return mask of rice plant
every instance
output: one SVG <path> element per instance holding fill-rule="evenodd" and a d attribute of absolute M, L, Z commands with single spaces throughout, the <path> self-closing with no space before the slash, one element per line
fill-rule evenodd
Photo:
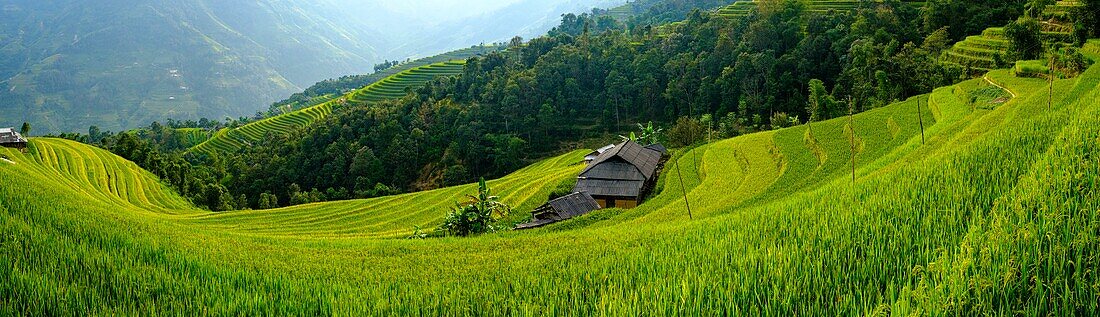
<path fill-rule="evenodd" d="M 65 140 L 34 138 L 27 153 L 0 148 L 9 161 L 0 164 L 0 315 L 164 315 L 189 314 L 246 315 L 678 315 L 1100 315 L 1100 163 L 1100 68 L 1093 67 L 1077 78 L 1054 80 L 1054 107 L 1047 111 L 1047 81 L 1013 76 L 1009 70 L 991 71 L 987 77 L 1013 94 L 1003 105 L 989 109 L 973 107 L 956 90 L 981 85 L 981 78 L 854 116 L 814 123 L 814 142 L 807 142 L 805 126 L 741 136 L 675 152 L 684 183 L 665 170 L 658 194 L 637 208 L 601 210 L 568 222 L 528 231 L 502 232 L 467 238 L 404 239 L 416 229 L 437 226 L 448 208 L 476 184 L 375 199 L 312 204 L 271 210 L 212 213 L 195 209 L 149 173 L 107 152 Z M 489 184 L 519 215 L 542 204 L 556 185 L 577 174 L 584 150 L 543 161 Z M 850 180 L 848 125 L 857 131 L 856 182 Z M 688 221 L 680 193 L 690 197 L 694 220 Z M 921 143 L 921 118 L 927 139 Z"/>

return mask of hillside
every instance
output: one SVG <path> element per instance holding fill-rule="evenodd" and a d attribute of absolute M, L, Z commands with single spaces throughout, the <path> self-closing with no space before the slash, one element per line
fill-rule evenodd
<path fill-rule="evenodd" d="M 153 121 L 211 119 L 216 121 L 252 115 L 276 101 L 324 79 L 371 72 L 373 64 L 384 61 L 413 59 L 474 45 L 507 40 L 522 28 L 522 35 L 533 36 L 545 31 L 560 13 L 591 10 L 591 5 L 614 5 L 616 0 L 598 2 L 570 0 L 512 2 L 505 6 L 499 1 L 481 1 L 476 5 L 437 7 L 425 2 L 404 3 L 374 0 L 305 0 L 232 2 L 207 0 L 189 1 L 143 0 L 135 1 L 15 0 L 0 3 L 0 126 L 14 126 L 30 121 L 38 135 L 86 131 L 93 124 L 106 131 L 120 131 L 143 126 Z M 485 26 L 491 22 L 493 30 L 470 26 Z M 461 38 L 452 32 L 462 29 Z"/>
<path fill-rule="evenodd" d="M 826 13 L 830 11 L 852 11 L 858 9 L 860 6 L 866 4 L 862 0 L 810 0 L 805 2 L 806 8 L 809 12 L 822 13 Z M 747 16 L 758 9 L 758 1 L 748 0 L 739 0 L 728 6 L 718 9 L 718 15 L 725 17 L 743 17 Z M 924 4 L 924 1 L 917 0 L 913 1 L 902 1 L 915 7 L 919 7 Z"/>
<path fill-rule="evenodd" d="M 259 140 L 268 134 L 284 134 L 307 126 L 331 113 L 333 109 L 349 102 L 357 104 L 368 104 L 391 98 L 399 98 L 405 95 L 407 89 L 416 88 L 435 78 L 461 74 L 466 60 L 452 60 L 406 69 L 351 92 L 339 98 L 306 108 L 243 125 L 243 126 L 226 128 L 218 131 L 209 139 L 191 148 L 190 151 L 209 154 L 214 151 L 222 153 L 232 153 L 237 151 L 243 146 Z"/>
<path fill-rule="evenodd" d="M 971 314 L 1086 315 L 1100 314 L 1097 297 L 1100 193 L 1100 67 L 1093 67 L 1077 78 L 1055 80 L 1055 106 L 1048 110 L 1046 80 L 1013 77 L 1007 69 L 990 72 L 988 80 L 1006 88 L 1015 97 L 991 107 L 976 107 L 966 95 L 988 85 L 980 78 L 854 116 L 854 129 L 844 117 L 801 126 L 714 142 L 678 154 L 663 177 L 661 193 L 635 210 L 605 210 L 549 228 L 465 238 L 391 239 L 440 222 L 450 202 L 473 189 L 470 185 L 392 197 L 306 205 L 267 211 L 213 213 L 192 209 L 149 174 L 107 152 L 67 141 L 35 138 L 28 153 L 0 150 L 11 162 L 0 161 L 0 226 L 6 234 L 0 240 L 3 312 L 13 315 L 81 311 L 94 314 L 203 311 L 227 314 L 434 314 L 701 315 L 721 312 L 756 315 Z M 490 184 L 522 213 L 545 200 L 548 186 L 577 173 L 581 150 L 537 164 Z M 676 165 L 684 175 L 684 188 L 671 176 Z M 856 169 L 852 180 L 850 139 L 854 141 Z M 681 191 L 691 203 L 694 219 L 688 219 Z"/>
<path fill-rule="evenodd" d="M 970 36 L 954 45 L 944 56 L 945 61 L 965 67 L 977 72 L 986 72 L 993 69 L 1010 67 L 1007 62 L 1011 44 L 1003 27 L 988 28 L 980 35 Z M 1041 36 L 1045 46 L 1060 42 L 1070 42 L 1073 37 L 1072 31 L 1073 25 L 1066 13 L 1081 5 L 1076 1 L 1058 1 L 1053 4 L 1047 6 L 1040 18 Z"/>
<path fill-rule="evenodd" d="M 137 127 L 156 120 L 249 115 L 279 97 L 288 95 L 313 82 L 349 71 L 365 72 L 380 57 L 374 47 L 387 41 L 377 30 L 336 22 L 347 18 L 332 8 L 305 5 L 302 1 L 235 3 L 211 1 L 190 1 L 186 2 L 151 0 L 134 2 L 28 1 L 19 0 L 5 5 L 0 14 L 0 49 L 4 58 L 0 63 L 0 125 L 15 125 L 24 121 L 31 122 L 39 133 L 85 131 L 92 125 L 114 131 Z"/>

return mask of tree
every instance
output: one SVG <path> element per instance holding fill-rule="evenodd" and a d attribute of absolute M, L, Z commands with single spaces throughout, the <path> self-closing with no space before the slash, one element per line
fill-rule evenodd
<path fill-rule="evenodd" d="M 1073 15 L 1077 20 L 1075 24 L 1081 35 L 1078 35 L 1079 41 L 1083 41 L 1090 37 L 1096 37 L 1100 36 L 1100 0 L 1080 0 L 1081 5 L 1076 10 L 1075 14 Z"/>
<path fill-rule="evenodd" d="M 228 211 L 233 209 L 234 199 L 226 188 L 218 184 L 208 184 L 205 193 L 206 205 L 213 211 Z"/>
<path fill-rule="evenodd" d="M 688 117 L 680 117 L 675 124 L 669 130 L 668 135 L 669 145 L 673 147 L 680 147 L 692 145 L 699 141 L 705 132 L 703 126 L 698 120 Z"/>
<path fill-rule="evenodd" d="M 651 120 L 646 125 L 636 124 L 639 129 L 638 133 L 632 132 L 628 137 L 624 136 L 620 136 L 624 141 L 629 140 L 645 144 L 653 144 L 660 143 L 660 139 L 663 138 L 663 129 L 656 128 Z"/>
<path fill-rule="evenodd" d="M 20 132 L 23 136 L 29 136 L 29 134 L 31 131 L 31 126 L 28 122 L 24 122 L 21 127 Z"/>
<path fill-rule="evenodd" d="M 509 214 L 511 210 L 511 206 L 499 201 L 499 197 L 493 196 L 484 178 L 480 178 L 477 195 L 467 195 L 468 200 L 457 204 L 447 216 L 440 229 L 452 235 L 465 236 L 495 231 L 501 229 L 494 226 L 497 221 L 497 217 L 503 217 Z"/>
<path fill-rule="evenodd" d="M 1036 19 L 1041 19 L 1044 12 L 1047 6 L 1055 4 L 1055 0 L 1029 0 L 1025 6 L 1025 14 L 1029 17 Z"/>
<path fill-rule="evenodd" d="M 809 115 L 809 122 L 814 122 L 823 121 L 829 119 L 833 116 L 837 109 L 835 109 L 837 103 L 834 97 L 829 94 L 824 85 L 824 82 L 818 79 L 811 79 L 809 82 L 809 100 L 807 106 L 807 112 Z"/>
<path fill-rule="evenodd" d="M 776 112 L 771 118 L 770 122 L 772 129 L 781 129 L 795 126 L 801 123 L 797 117 L 790 116 L 783 112 Z"/>
<path fill-rule="evenodd" d="M 1009 52 L 1015 60 L 1027 60 L 1039 58 L 1044 50 L 1041 38 L 1041 28 L 1038 21 L 1030 18 L 1021 18 L 1009 24 L 1005 28 L 1005 35 L 1009 38 L 1010 42 Z"/>
<path fill-rule="evenodd" d="M 249 206 L 247 196 L 244 194 L 240 194 L 237 199 L 236 202 L 236 209 L 240 210 L 247 209 Z"/>
<path fill-rule="evenodd" d="M 267 209 L 273 209 L 279 207 L 278 200 L 277 196 L 273 194 L 267 193 L 262 193 L 259 199 L 258 204 L 258 208 L 262 210 Z"/>

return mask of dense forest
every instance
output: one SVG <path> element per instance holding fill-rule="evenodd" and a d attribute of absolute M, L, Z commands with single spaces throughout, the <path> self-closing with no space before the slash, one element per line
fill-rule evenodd
<path fill-rule="evenodd" d="M 704 125 L 723 138 L 871 109 L 965 79 L 969 70 L 939 62 L 942 51 L 958 40 L 992 26 L 1005 26 L 1024 14 L 1028 1 L 927 1 L 922 9 L 899 1 L 867 2 L 854 12 L 808 13 L 801 1 L 762 1 L 758 12 L 744 18 L 721 17 L 704 10 L 685 11 L 682 23 L 660 25 L 644 21 L 661 21 L 661 8 L 623 22 L 599 14 L 565 15 L 561 25 L 547 34 L 503 51 L 469 59 L 463 76 L 437 79 L 399 99 L 368 105 L 347 105 L 299 133 L 273 135 L 241 152 L 209 157 L 178 153 L 164 147 L 173 130 L 157 126 L 134 133 L 95 138 L 101 145 L 161 175 L 186 195 L 211 209 L 264 208 L 324 200 L 370 197 L 470 182 L 480 177 L 497 177 L 582 140 L 623 133 L 636 123 L 652 121 L 673 131 L 693 131 Z M 667 8 L 688 8 L 694 1 L 664 1 Z M 1087 17 L 1077 25 L 1086 32 L 1094 32 Z M 689 144 L 702 135 L 694 135 L 673 145 Z M 811 110 L 809 99 L 819 100 Z"/>

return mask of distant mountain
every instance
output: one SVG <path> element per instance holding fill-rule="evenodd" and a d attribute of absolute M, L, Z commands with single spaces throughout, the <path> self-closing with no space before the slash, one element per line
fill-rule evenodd
<path fill-rule="evenodd" d="M 18 0 L 3 2 L 0 19 L 0 125 L 13 125 L 23 121 L 33 122 L 36 132 L 82 131 L 92 124 L 114 130 L 142 125 L 154 120 L 245 115 L 271 101 L 338 72 L 365 72 L 377 57 L 376 49 L 367 43 L 385 43 L 385 38 L 368 29 L 343 26 L 337 10 L 303 0 L 264 0 L 247 2 L 204 0 L 175 1 L 165 0 L 126 1 Z"/>
<path fill-rule="evenodd" d="M 93 124 L 107 130 L 122 130 L 168 119 L 218 118 L 248 116 L 320 80 L 346 75 L 371 73 L 374 64 L 386 59 L 420 57 L 480 43 L 507 39 L 514 35 L 536 35 L 552 27 L 562 12 L 586 10 L 594 5 L 624 1 L 536 0 L 472 1 L 466 5 L 455 1 L 400 2 L 385 0 L 271 0 L 240 1 L 195 0 L 183 1 L 157 0 L 0 0 L 0 126 L 16 126 L 25 121 L 33 123 L 35 134 L 83 131 Z"/>
<path fill-rule="evenodd" d="M 394 48 L 388 53 L 393 55 L 412 54 L 412 57 L 422 57 L 460 47 L 481 43 L 505 42 L 516 36 L 530 38 L 542 35 L 561 23 L 561 15 L 567 13 L 583 13 L 595 8 L 610 8 L 626 3 L 626 0 L 560 0 L 556 1 L 536 0 L 511 0 L 508 4 L 490 12 L 470 17 L 466 19 L 441 23 L 427 29 L 420 34 L 418 39 L 406 42 L 402 45 Z"/>

